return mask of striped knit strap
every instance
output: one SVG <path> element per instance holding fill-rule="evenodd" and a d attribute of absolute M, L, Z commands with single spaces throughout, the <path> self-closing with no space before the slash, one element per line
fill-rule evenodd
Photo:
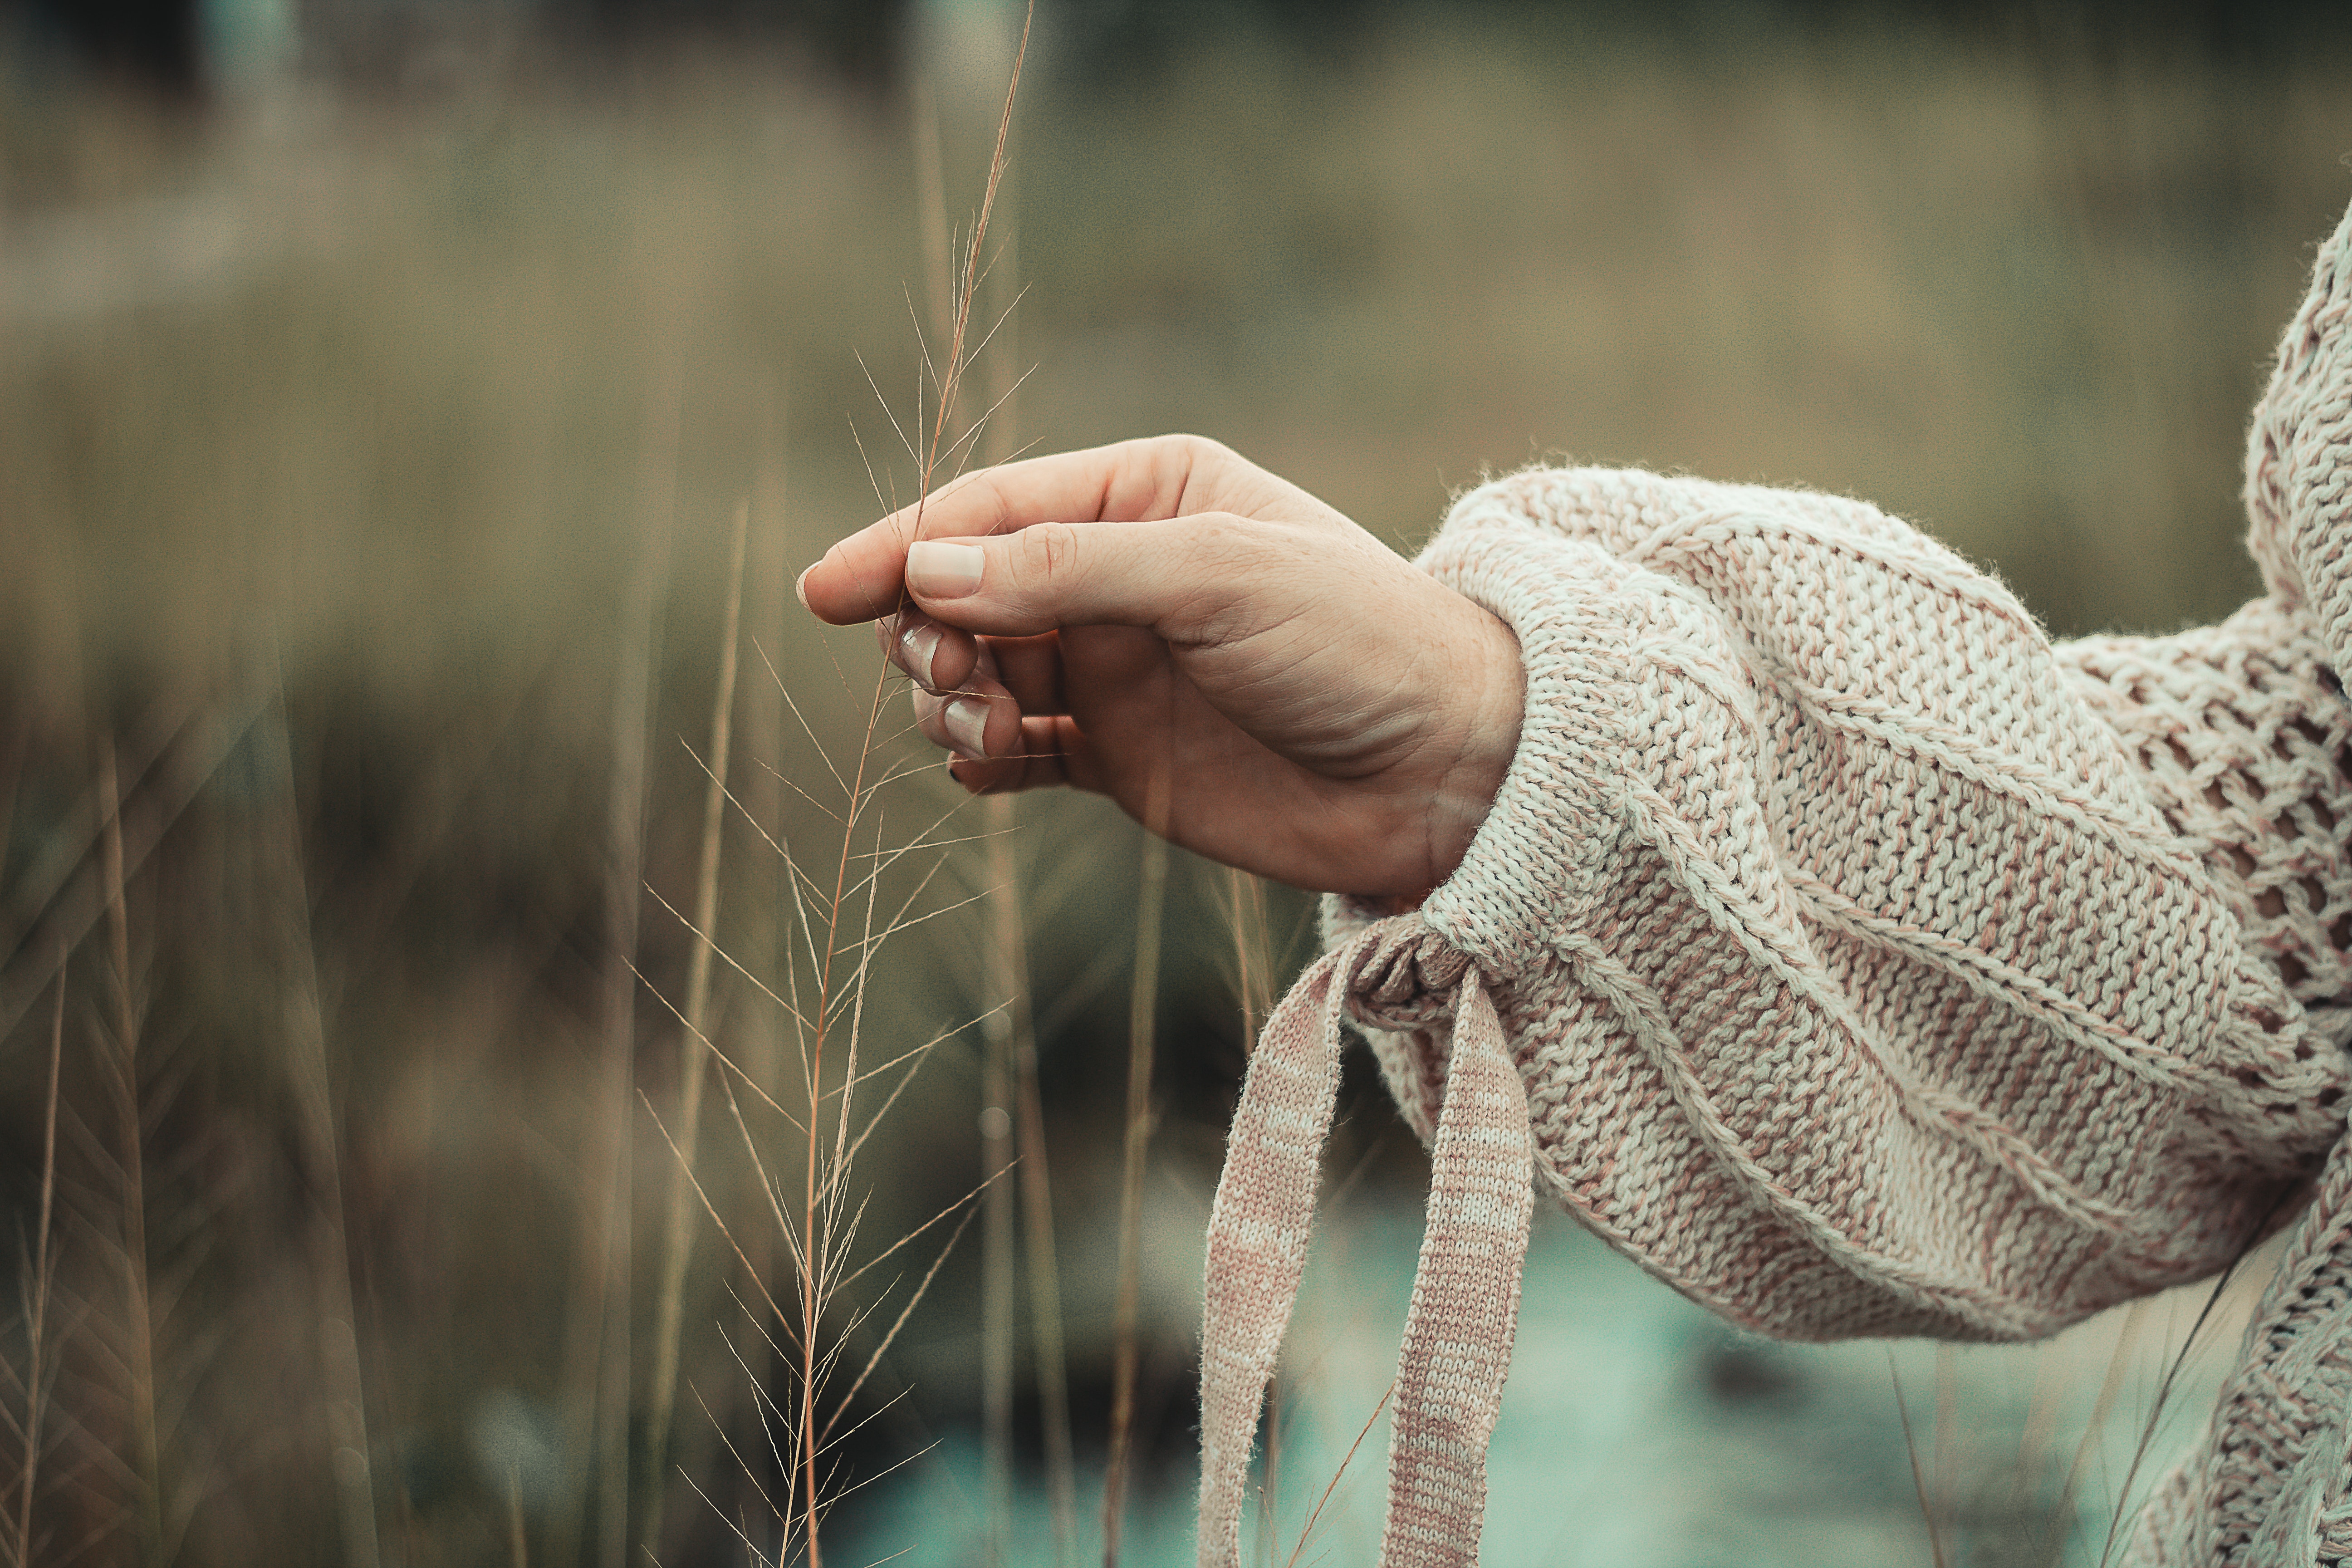
<path fill-rule="evenodd" d="M 1480 978 L 1474 971 L 1459 985 L 1444 1092 L 1433 1144 L 1425 1227 L 1399 1365 L 1392 1426 L 1388 1510 L 1380 1559 L 1382 1568 L 1475 1568 L 1486 1497 L 1486 1456 L 1510 1364 L 1533 1203 L 1533 1148 L 1525 1089 Z"/>
<path fill-rule="evenodd" d="M 1329 952 L 1302 976 L 1271 1015 L 1248 1066 L 1209 1224 L 1202 1351 L 1202 1478 L 1198 1547 L 1200 1568 L 1240 1568 L 1241 1524 L 1249 1462 L 1263 1400 L 1299 1288 L 1319 1178 L 1319 1158 L 1331 1121 L 1339 1080 L 1340 1011 L 1346 978 L 1365 943 L 1360 941 Z"/>

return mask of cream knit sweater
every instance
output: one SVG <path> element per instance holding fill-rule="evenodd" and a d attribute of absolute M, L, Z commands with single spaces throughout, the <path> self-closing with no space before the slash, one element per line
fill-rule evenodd
<path fill-rule="evenodd" d="M 1507 1366 L 1531 1193 L 1539 1190 L 1661 1279 L 1744 1326 L 1797 1339 L 1893 1333 L 2001 1340 L 2046 1334 L 2126 1299 L 2215 1272 L 2278 1225 L 2300 1225 L 2203 1442 L 2135 1525 L 2129 1563 L 2310 1565 L 2352 1556 L 2352 1156 L 2343 1137 L 2352 1008 L 2352 713 L 2336 673 L 2352 661 L 2352 221 L 2326 245 L 2251 430 L 2246 500 L 2268 595 L 2218 626 L 2168 638 L 2100 638 L 2057 647 L 1999 584 L 1902 523 L 1854 500 L 1612 470 L 1527 471 L 1465 496 L 1422 564 L 1512 625 L 1527 667 L 1524 734 L 1498 801 L 1457 873 L 1408 914 L 1331 900 L 1326 953 L 1276 1013 L 1252 1064 L 1212 1223 L 1204 1342 L 1202 1563 L 1235 1565 L 1245 1463 L 1305 1250 L 1344 1016 L 1369 1032 L 1404 1113 L 1433 1148 L 1429 1223 L 1399 1367 L 1384 1563 L 1474 1563 L 1488 1436 Z"/>

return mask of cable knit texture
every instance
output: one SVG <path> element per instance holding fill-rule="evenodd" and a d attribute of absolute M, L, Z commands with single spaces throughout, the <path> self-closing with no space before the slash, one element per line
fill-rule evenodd
<path fill-rule="evenodd" d="M 1297 1285 L 1343 1012 L 1370 1035 L 1400 1105 L 1433 1150 L 1430 1220 L 1400 1368 L 1384 1563 L 1475 1563 L 1486 1447 L 1507 1363 L 1525 1227 L 1502 1190 L 1531 1182 L 1656 1276 L 1744 1326 L 1790 1338 L 1920 1333 L 1968 1340 L 2042 1336 L 2126 1299 L 2214 1273 L 2310 1200 L 2201 1447 L 2161 1489 L 2126 1542 L 2132 1563 L 2314 1564 L 2352 1555 L 2352 1158 L 2341 1152 L 2352 1005 L 2352 715 L 2335 671 L 2352 667 L 2352 219 L 2327 243 L 2251 431 L 2246 500 L 2269 595 L 2219 626 L 2168 638 L 2099 638 L 2056 647 L 2000 585 L 1897 521 L 1853 500 L 1600 469 L 1528 471 L 1465 495 L 1422 563 L 1514 627 L 1527 670 L 1526 720 L 1513 769 L 1460 869 L 1410 916 L 1329 900 L 1326 956 L 1277 1011 L 1253 1064 L 1213 1220 L 1204 1349 L 1203 1563 L 1234 1563 L 1243 1479 L 1264 1387 Z"/>

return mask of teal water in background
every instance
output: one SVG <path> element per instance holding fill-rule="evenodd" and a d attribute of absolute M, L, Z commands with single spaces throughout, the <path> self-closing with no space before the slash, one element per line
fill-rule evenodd
<path fill-rule="evenodd" d="M 1790 1346 L 1735 1331 L 1557 1215 L 1539 1213 L 1528 1266 L 1511 1380 L 1489 1457 L 1489 1502 L 1481 1559 L 1491 1568 L 1883 1568 L 1916 1563 L 1994 1568 L 2097 1563 L 2121 1493 L 2135 1505 L 2196 1437 L 2231 1362 L 2268 1253 L 2242 1270 L 2184 1360 L 2178 1353 L 2211 1287 L 2190 1288 L 2097 1318 L 2039 1346 L 1948 1347 L 1915 1341 Z M 1388 1436 L 1385 1417 L 1370 1430 L 1299 1551 L 1307 1519 L 1391 1380 L 1419 1237 L 1419 1215 L 1392 1210 L 1345 1216 L 1319 1229 L 1306 1290 L 1286 1349 L 1281 1476 L 1270 1563 L 1369 1564 L 1377 1552 Z M 885 1483 L 865 1539 L 826 1542 L 828 1559 L 959 1568 L 991 1562 L 979 1445 L 954 1436 Z M 1179 1568 L 1194 1561 L 1189 1476 L 1131 1506 L 1121 1562 L 1132 1568 Z M 995 1560 L 1010 1568 L 1054 1563 L 1051 1520 L 1041 1487 L 1025 1475 Z M 1100 1469 L 1082 1470 L 1076 1563 L 1099 1562 Z M 2176 1359 L 2179 1371 L 2159 1413 L 2156 1394 Z M 2069 1468 L 2075 1476 L 2072 1505 L 2061 1502 Z"/>

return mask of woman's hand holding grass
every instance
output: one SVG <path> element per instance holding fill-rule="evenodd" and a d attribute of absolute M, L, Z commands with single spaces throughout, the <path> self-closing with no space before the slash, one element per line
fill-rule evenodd
<path fill-rule="evenodd" d="M 924 734 L 953 753 L 951 774 L 974 793 L 1067 784 L 1104 794 L 1184 848 L 1313 890 L 1410 897 L 1450 875 L 1490 806 L 1517 746 L 1523 687 L 1517 641 L 1502 621 L 1409 563 L 1325 503 L 1206 439 L 1171 436 L 1017 462 L 974 473 L 836 544 L 799 583 L 803 603 L 834 625 L 874 619 L 887 658 L 916 679 L 915 708 Z"/>

